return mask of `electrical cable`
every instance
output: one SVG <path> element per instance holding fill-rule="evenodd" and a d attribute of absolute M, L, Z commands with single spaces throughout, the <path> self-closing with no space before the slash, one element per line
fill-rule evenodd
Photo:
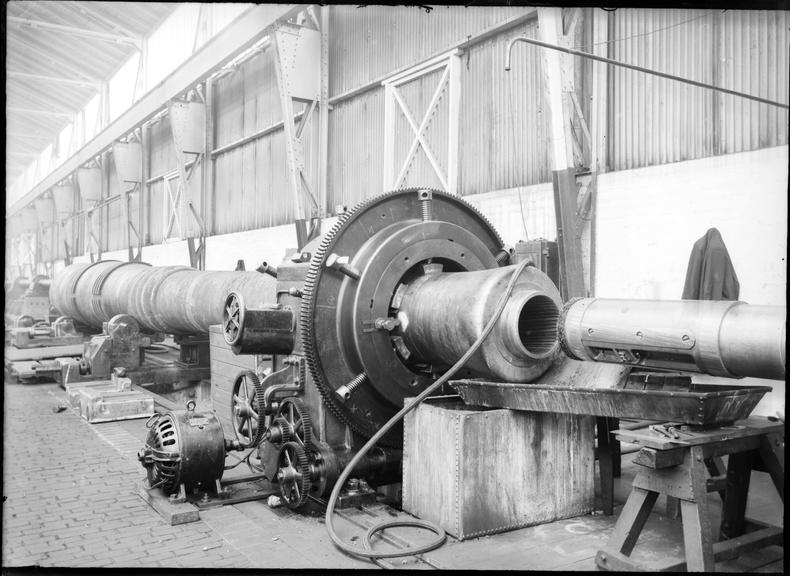
<path fill-rule="evenodd" d="M 423 553 L 439 547 L 446 541 L 446 534 L 442 528 L 425 521 L 391 521 L 371 527 L 363 540 L 366 548 L 370 548 L 370 539 L 373 534 L 387 528 L 395 526 L 411 526 L 431 530 L 437 534 L 437 538 L 425 545 L 388 552 L 377 552 L 370 549 L 359 550 L 343 542 L 334 530 L 332 517 L 337 500 L 343 487 L 356 466 L 370 449 L 398 422 L 408 413 L 414 409 L 427 397 L 447 382 L 477 351 L 496 325 L 512 293 L 518 278 L 530 261 L 526 259 L 516 267 L 503 294 L 500 298 L 489 321 L 480 335 L 461 358 L 445 373 L 397 413 L 374 434 L 352 459 L 338 477 L 327 503 L 325 522 L 328 533 L 336 547 L 347 554 L 374 560 L 378 558 L 392 558 Z"/>
<path fill-rule="evenodd" d="M 655 34 L 670 29 L 677 27 L 705 18 L 716 15 L 723 15 L 727 10 L 725 9 L 718 12 L 714 11 L 691 18 L 683 21 L 650 31 L 619 38 L 608 40 L 582 45 L 572 46 L 573 49 L 587 51 L 591 48 L 602 45 L 614 44 Z M 602 9 L 606 11 L 614 11 L 614 9 L 608 10 L 604 8 Z"/>
<path fill-rule="evenodd" d="M 249 450 L 249 451 L 245 456 L 240 459 L 234 464 L 230 466 L 224 466 L 224 470 L 230 470 L 235 468 L 241 464 L 249 459 L 252 454 L 257 448 L 257 446 Z M 250 464 L 248 461 L 248 467 Z"/>

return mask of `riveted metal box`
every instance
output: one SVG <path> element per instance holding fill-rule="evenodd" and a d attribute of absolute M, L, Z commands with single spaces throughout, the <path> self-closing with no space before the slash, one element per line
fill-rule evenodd
<path fill-rule="evenodd" d="M 427 401 L 406 416 L 404 424 L 403 509 L 419 518 L 436 523 L 460 540 L 491 534 L 589 513 L 594 507 L 594 419 L 586 416 L 475 408 L 456 401 Z"/>

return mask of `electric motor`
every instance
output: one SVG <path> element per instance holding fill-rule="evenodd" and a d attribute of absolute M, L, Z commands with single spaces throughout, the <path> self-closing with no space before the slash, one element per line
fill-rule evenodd
<path fill-rule="evenodd" d="M 223 431 L 217 416 L 212 412 L 195 412 L 195 401 L 189 401 L 186 410 L 170 411 L 162 415 L 156 413 L 148 422 L 149 431 L 145 446 L 138 454 L 138 458 L 147 471 L 148 482 L 151 488 L 161 488 L 166 495 L 178 492 L 183 484 L 185 494 L 198 490 L 214 490 L 223 473 L 226 449 Z"/>

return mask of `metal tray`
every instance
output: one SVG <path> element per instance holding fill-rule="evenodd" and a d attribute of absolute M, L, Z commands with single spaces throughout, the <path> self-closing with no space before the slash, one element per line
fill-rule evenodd
<path fill-rule="evenodd" d="M 476 380 L 458 380 L 449 382 L 458 392 L 465 403 L 471 405 L 541 412 L 550 412 L 678 422 L 693 425 L 702 425 L 731 422 L 748 417 L 762 397 L 773 389 L 768 386 L 737 386 L 688 383 L 684 386 L 670 380 L 662 385 L 653 385 L 644 389 L 627 383 L 611 388 L 582 388 L 560 385 L 505 383 Z"/>

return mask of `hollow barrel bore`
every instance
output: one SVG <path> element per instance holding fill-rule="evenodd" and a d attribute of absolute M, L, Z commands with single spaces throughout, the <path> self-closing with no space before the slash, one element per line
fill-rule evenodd
<path fill-rule="evenodd" d="M 750 305 L 743 302 L 686 300 L 680 301 L 634 300 L 584 298 L 565 304 L 558 326 L 559 338 L 563 351 L 572 358 L 581 360 L 629 364 L 648 367 L 698 372 L 725 377 L 754 377 L 783 380 L 785 376 L 786 307 Z"/>
<path fill-rule="evenodd" d="M 471 272 L 437 273 L 422 276 L 410 284 L 401 301 L 398 317 L 401 321 L 403 342 L 416 360 L 439 366 L 450 366 L 463 355 L 482 332 L 505 289 L 515 267 L 515 266 Z M 511 296 L 494 330 L 466 366 L 477 376 L 516 382 L 530 382 L 545 373 L 558 353 L 557 320 L 562 302 L 556 288 L 547 276 L 532 266 L 522 271 Z"/>

